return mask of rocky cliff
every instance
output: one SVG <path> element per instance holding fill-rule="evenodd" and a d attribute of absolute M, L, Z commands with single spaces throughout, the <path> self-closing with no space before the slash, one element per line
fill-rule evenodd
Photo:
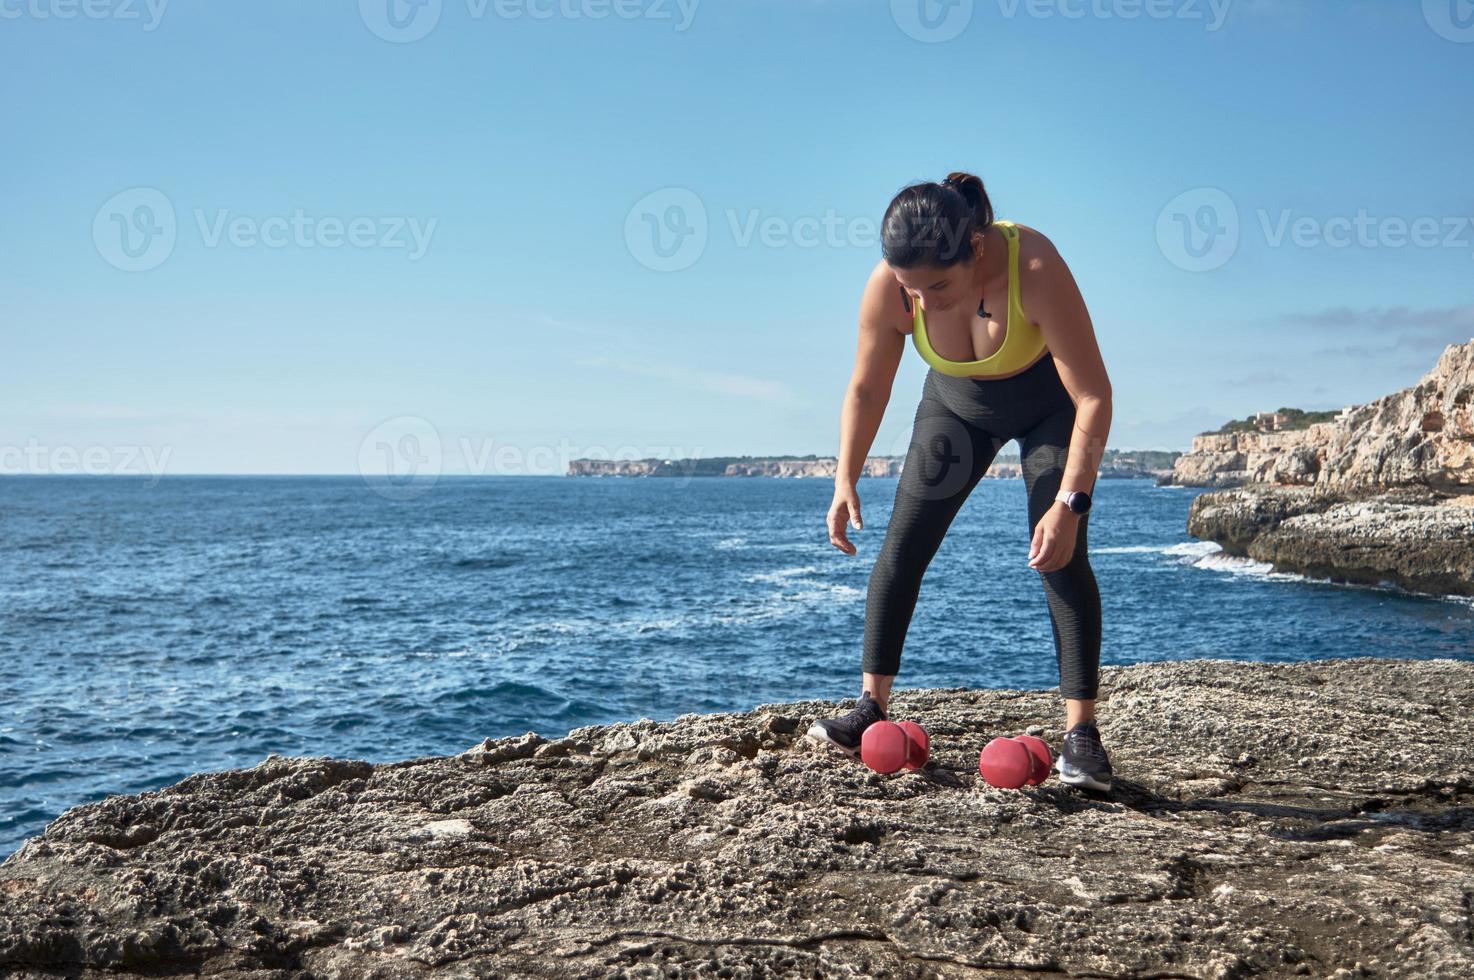
<path fill-rule="evenodd" d="M 1192 451 L 1177 460 L 1170 484 L 1234 488 L 1202 493 L 1191 502 L 1186 530 L 1197 537 L 1214 541 L 1230 553 L 1272 563 L 1276 570 L 1297 572 L 1334 581 L 1396 585 L 1416 591 L 1474 595 L 1474 343 L 1446 347 L 1433 370 L 1408 389 L 1347 410 L 1337 419 L 1294 431 L 1197 436 Z"/>
<path fill-rule="evenodd" d="M 1176 458 L 1171 477 L 1160 480 L 1160 484 L 1219 487 L 1253 484 L 1308 486 L 1354 494 L 1400 486 L 1417 486 L 1459 494 L 1474 486 L 1474 340 L 1446 348 L 1431 371 L 1415 385 L 1363 405 L 1351 406 L 1335 421 L 1318 422 L 1298 430 L 1197 435 L 1190 451 Z"/>
<path fill-rule="evenodd" d="M 920 722 L 932 733 L 935 767 L 883 776 L 802 737 L 810 721 L 853 707 L 853 701 L 776 703 L 741 712 L 585 727 L 551 740 L 535 734 L 483 741 L 462 754 L 386 762 L 270 756 L 252 768 L 196 774 L 161 790 L 74 806 L 0 865 L 0 974 L 15 978 L 207 976 L 245 980 L 324 978 L 702 976 L 947 977 L 1049 974 L 1107 977 L 1466 977 L 1474 974 L 1474 745 L 1465 735 L 1474 703 L 1474 663 L 1357 659 L 1291 664 L 1186 661 L 1103 668 L 1098 716 L 1117 776 L 1111 795 L 1080 792 L 1050 780 L 1023 790 L 991 789 L 976 776 L 977 753 L 991 737 L 1035 731 L 1059 750 L 1061 705 L 1056 690 L 897 690 L 891 715 Z"/>

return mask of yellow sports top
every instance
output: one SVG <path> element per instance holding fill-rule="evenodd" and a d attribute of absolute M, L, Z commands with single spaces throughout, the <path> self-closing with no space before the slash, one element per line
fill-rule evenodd
<path fill-rule="evenodd" d="M 993 223 L 1001 229 L 1008 242 L 1008 293 L 1004 340 L 999 349 L 987 358 L 969 361 L 953 361 L 942 357 L 933 349 L 927 337 L 923 310 L 920 302 L 913 302 L 908 294 L 905 299 L 914 306 L 913 344 L 924 360 L 941 373 L 958 377 L 1011 374 L 1029 366 L 1046 348 L 1043 334 L 1037 324 L 1028 321 L 1021 305 L 1018 268 L 1019 234 L 1013 221 L 997 220 Z"/>

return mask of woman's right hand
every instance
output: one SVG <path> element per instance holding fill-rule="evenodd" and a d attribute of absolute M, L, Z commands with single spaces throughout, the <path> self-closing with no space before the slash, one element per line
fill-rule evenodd
<path fill-rule="evenodd" d="M 851 485 L 836 486 L 835 494 L 828 513 L 828 529 L 830 543 L 842 551 L 852 556 L 856 554 L 856 548 L 848 539 L 846 532 L 846 523 L 852 520 L 855 529 L 863 529 L 859 499 L 856 488 Z"/>

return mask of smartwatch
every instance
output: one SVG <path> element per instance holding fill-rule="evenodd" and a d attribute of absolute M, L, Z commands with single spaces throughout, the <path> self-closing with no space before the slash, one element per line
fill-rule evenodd
<path fill-rule="evenodd" d="M 1054 499 L 1059 502 L 1065 503 L 1070 510 L 1077 515 L 1084 515 L 1090 511 L 1092 504 L 1092 499 L 1086 491 L 1068 491 L 1061 489 Z"/>

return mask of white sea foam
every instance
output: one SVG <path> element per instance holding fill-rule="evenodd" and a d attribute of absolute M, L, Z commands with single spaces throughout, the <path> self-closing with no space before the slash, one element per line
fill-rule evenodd
<path fill-rule="evenodd" d="M 1244 557 L 1234 556 L 1222 553 L 1214 553 L 1192 562 L 1195 567 L 1267 581 L 1316 581 L 1310 577 L 1296 573 L 1273 571 L 1273 564 Z"/>
<path fill-rule="evenodd" d="M 1349 582 L 1333 582 L 1329 577 L 1313 576 L 1291 571 L 1275 571 L 1272 563 L 1228 554 L 1213 542 L 1197 540 L 1167 547 L 1162 553 L 1177 556 L 1180 561 L 1193 567 L 1261 581 L 1314 583 L 1335 586 L 1339 588 L 1365 589 L 1430 599 L 1443 600 L 1467 606 L 1474 606 L 1474 597 L 1410 592 L 1390 580 L 1374 584 Z"/>
<path fill-rule="evenodd" d="M 1178 558 L 1188 564 L 1197 564 L 1200 559 L 1220 553 L 1222 549 L 1214 541 L 1192 540 L 1167 547 L 1163 550 L 1163 554 Z"/>
<path fill-rule="evenodd" d="M 1274 571 L 1272 564 L 1245 557 L 1230 555 L 1213 541 L 1193 540 L 1176 544 L 1164 549 L 1162 553 L 1175 558 L 1181 563 L 1197 568 L 1268 581 L 1288 581 L 1292 580 L 1309 581 L 1308 577 L 1299 574 Z"/>
<path fill-rule="evenodd" d="M 819 569 L 812 566 L 789 568 L 746 577 L 743 581 L 752 582 L 783 582 L 791 577 L 818 573 Z"/>
<path fill-rule="evenodd" d="M 774 541 L 759 543 L 750 543 L 746 537 L 735 536 L 721 539 L 712 545 L 717 550 L 779 550 L 790 553 L 805 552 L 816 552 L 833 547 L 824 542 L 816 543 L 810 541 L 797 542 L 791 541 Z"/>

